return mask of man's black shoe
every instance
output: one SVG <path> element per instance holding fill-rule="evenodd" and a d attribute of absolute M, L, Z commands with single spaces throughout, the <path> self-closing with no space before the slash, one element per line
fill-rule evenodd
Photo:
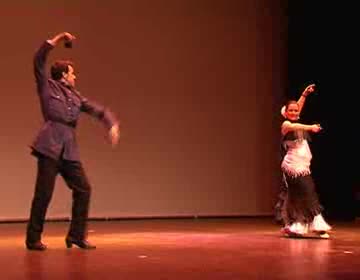
<path fill-rule="evenodd" d="M 36 241 L 38 242 L 26 242 L 26 247 L 28 250 L 32 250 L 43 251 L 47 249 L 47 246 L 40 241 Z"/>
<path fill-rule="evenodd" d="M 86 240 L 81 240 L 75 239 L 71 237 L 66 237 L 65 241 L 67 249 L 68 248 L 72 248 L 73 245 L 75 245 L 82 249 L 95 249 L 96 247 L 96 246 L 91 244 L 91 243 Z"/>

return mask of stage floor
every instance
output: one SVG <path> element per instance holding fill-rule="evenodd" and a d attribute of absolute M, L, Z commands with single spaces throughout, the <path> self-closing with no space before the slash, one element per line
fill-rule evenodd
<path fill-rule="evenodd" d="M 89 240 L 97 245 L 97 249 L 89 251 L 76 248 L 65 249 L 64 238 L 68 227 L 68 222 L 46 222 L 43 240 L 49 247 L 45 252 L 27 251 L 24 246 L 25 223 L 0 223 L 0 251 L 1 279 L 8 280 L 16 279 L 47 280 L 63 279 L 92 280 L 138 280 L 142 279 L 151 280 L 175 279 L 190 280 L 200 279 L 233 280 L 271 279 L 312 280 L 323 279 L 360 280 L 360 222 L 332 222 L 333 230 L 330 240 L 318 239 L 290 239 L 282 236 L 279 227 L 271 218 L 227 218 L 225 219 L 165 219 L 102 221 L 89 221 Z"/>

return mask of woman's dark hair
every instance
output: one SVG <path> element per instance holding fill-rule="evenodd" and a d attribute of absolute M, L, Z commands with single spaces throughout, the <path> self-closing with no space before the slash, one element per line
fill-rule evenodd
<path fill-rule="evenodd" d="M 68 73 L 69 69 L 69 65 L 73 67 L 73 62 L 66 60 L 57 60 L 51 67 L 51 75 L 52 79 L 57 80 L 59 80 L 63 77 L 63 73 Z"/>
<path fill-rule="evenodd" d="M 285 108 L 285 110 L 287 110 L 289 106 L 289 105 L 294 104 L 298 104 L 296 100 L 290 100 L 286 103 Z"/>

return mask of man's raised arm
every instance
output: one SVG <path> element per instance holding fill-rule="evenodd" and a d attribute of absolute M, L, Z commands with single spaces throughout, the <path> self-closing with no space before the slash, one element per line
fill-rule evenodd
<path fill-rule="evenodd" d="M 33 64 L 34 62 L 34 73 L 39 92 L 40 93 L 42 93 L 43 89 L 47 82 L 48 77 L 46 73 L 46 63 L 49 52 L 61 41 L 66 40 L 71 41 L 75 39 L 75 36 L 67 32 L 62 32 L 53 37 L 54 38 L 49 39 L 42 44 L 35 54 Z"/>

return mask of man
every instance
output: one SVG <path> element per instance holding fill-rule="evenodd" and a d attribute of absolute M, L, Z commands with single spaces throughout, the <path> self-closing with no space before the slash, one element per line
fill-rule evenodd
<path fill-rule="evenodd" d="M 113 114 L 107 109 L 83 97 L 75 88 L 75 75 L 73 62 L 60 60 L 55 62 L 51 69 L 51 79 L 46 75 L 46 61 L 51 50 L 61 42 L 68 46 L 75 38 L 71 33 L 63 32 L 44 42 L 35 54 L 34 61 L 34 71 L 44 123 L 32 145 L 32 154 L 36 156 L 38 161 L 37 176 L 34 195 L 26 235 L 26 247 L 30 250 L 44 250 L 48 247 L 40 241 L 46 214 L 53 192 L 57 174 L 61 175 L 72 192 L 73 197 L 72 208 L 72 217 L 70 227 L 65 242 L 67 247 L 71 248 L 73 244 L 83 249 L 92 249 L 96 247 L 86 240 L 86 225 L 88 216 L 91 188 L 79 158 L 79 153 L 76 139 L 75 130 L 80 113 L 85 112 L 103 122 L 109 130 L 110 141 L 114 146 L 118 142 L 120 133 L 118 122 Z"/>

